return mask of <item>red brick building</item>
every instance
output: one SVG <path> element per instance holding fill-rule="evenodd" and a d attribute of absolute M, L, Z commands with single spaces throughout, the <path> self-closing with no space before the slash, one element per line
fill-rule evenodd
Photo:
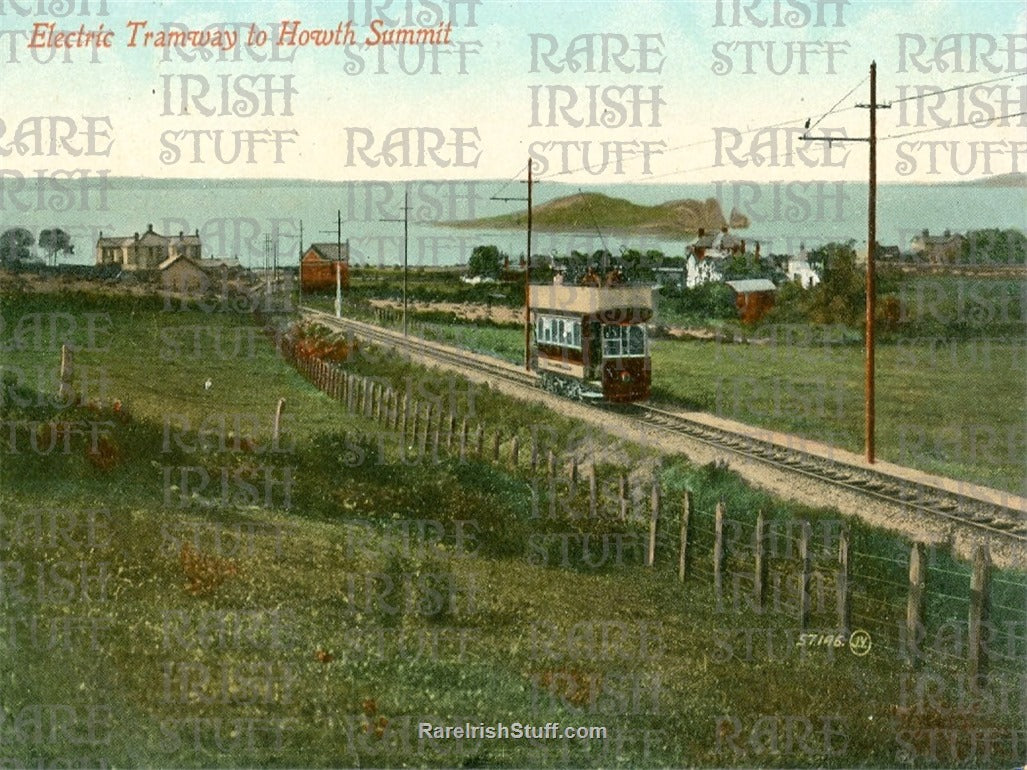
<path fill-rule="evenodd" d="M 341 248 L 335 243 L 312 243 L 303 255 L 300 264 L 300 278 L 302 291 L 334 291 L 336 286 L 336 277 L 337 269 L 341 271 L 341 285 L 345 289 L 349 287 L 348 244 L 344 243 Z"/>
<path fill-rule="evenodd" d="M 759 320 L 773 307 L 776 289 L 775 285 L 769 279 L 746 279 L 726 282 L 735 294 L 736 307 L 738 308 L 740 318 L 743 323 L 752 323 Z"/>

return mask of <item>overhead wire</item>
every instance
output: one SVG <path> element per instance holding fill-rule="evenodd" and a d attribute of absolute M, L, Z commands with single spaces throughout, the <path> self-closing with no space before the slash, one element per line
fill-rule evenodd
<path fill-rule="evenodd" d="M 1010 113 L 977 120 L 971 120 L 958 123 L 921 129 L 899 134 L 894 134 L 879 138 L 878 141 L 883 141 L 911 136 L 953 128 L 978 125 L 984 125 L 991 122 L 1027 115 L 1027 110 L 1015 113 Z"/>
<path fill-rule="evenodd" d="M 1027 75 L 1027 70 L 1024 70 L 989 79 L 938 90 L 931 91 L 891 100 L 890 103 L 894 104 L 912 100 L 920 99 L 941 94 L 948 93 L 972 87 L 1010 79 L 1021 76 Z"/>
<path fill-rule="evenodd" d="M 929 91 L 892 100 L 891 104 L 923 99 L 940 94 L 949 93 L 980 85 L 985 85 L 1027 75 L 1027 69 L 949 88 Z M 656 175 L 643 175 L 622 181 L 627 184 L 638 181 L 650 181 L 657 179 L 721 167 L 722 164 L 716 163 L 711 165 L 675 170 Z M 839 105 L 847 99 L 869 79 L 867 75 L 805 130 L 812 130 L 830 115 L 845 112 L 856 108 L 855 106 L 838 109 Z M 970 125 L 983 124 L 989 121 L 1021 116 L 1025 113 L 1014 113 L 976 122 L 972 121 L 927 129 L 904 134 L 881 137 L 879 141 L 914 135 L 918 133 Z M 774 128 L 781 128 L 800 122 L 801 117 L 746 130 L 737 135 L 743 136 Z M 715 142 L 715 138 L 688 143 L 670 148 L 660 153 L 662 156 L 685 149 Z M 586 169 L 585 165 L 578 168 L 559 171 L 551 176 L 557 177 L 579 172 Z M 623 161 L 629 163 L 642 157 L 642 153 L 637 153 Z M 786 158 L 800 151 L 794 150 L 779 157 Z M 745 156 L 751 158 L 751 152 Z"/>

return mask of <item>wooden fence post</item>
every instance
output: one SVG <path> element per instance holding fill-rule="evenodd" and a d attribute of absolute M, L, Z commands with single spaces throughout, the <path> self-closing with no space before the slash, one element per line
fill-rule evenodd
<path fill-rule="evenodd" d="M 755 537 L 754 593 L 757 607 L 762 612 L 765 603 L 767 576 L 768 571 L 767 556 L 766 521 L 763 510 L 759 510 L 757 515 Z"/>
<path fill-rule="evenodd" d="M 557 515 L 557 480 L 555 475 L 550 474 L 547 479 L 549 502 L 549 511 L 550 518 L 555 519 Z"/>
<path fill-rule="evenodd" d="M 687 567 L 687 555 L 688 533 L 691 505 L 691 492 L 686 490 L 684 494 L 682 508 L 680 526 L 680 548 L 678 566 L 678 571 L 679 581 L 684 581 Z"/>
<path fill-rule="evenodd" d="M 658 479 L 654 479 L 651 494 L 651 504 L 648 545 L 646 563 L 649 568 L 653 567 L 655 562 L 656 541 L 657 535 L 657 525 L 661 499 L 660 488 Z"/>
<path fill-rule="evenodd" d="M 511 466 L 516 469 L 518 467 L 519 457 L 519 437 L 516 433 L 512 438 L 511 453 Z"/>
<path fill-rule="evenodd" d="M 624 474 L 620 474 L 619 481 L 618 499 L 619 503 L 619 515 L 621 521 L 627 521 L 628 517 L 628 510 L 629 506 L 628 499 L 627 478 Z"/>
<path fill-rule="evenodd" d="M 441 462 L 440 457 L 440 452 L 441 430 L 443 418 L 440 404 L 436 418 L 435 429 L 433 435 L 433 463 L 437 464 Z"/>
<path fill-rule="evenodd" d="M 533 432 L 531 437 L 530 452 L 530 467 L 533 472 L 537 470 L 539 449 L 538 442 L 538 438 L 537 434 Z"/>
<path fill-rule="evenodd" d="M 479 424 L 476 430 L 475 442 L 476 450 L 476 456 L 479 460 L 483 458 L 484 452 L 484 428 Z"/>
<path fill-rule="evenodd" d="M 433 404 L 429 403 L 425 407 L 424 426 L 420 441 L 418 445 L 420 458 L 424 458 L 426 454 L 428 437 L 435 408 Z"/>
<path fill-rule="evenodd" d="M 547 464 L 547 470 L 548 474 L 552 479 L 556 474 L 556 467 L 557 463 L 555 454 L 552 448 L 548 449 Z"/>
<path fill-rule="evenodd" d="M 848 528 L 843 526 L 839 534 L 838 570 L 836 579 L 837 591 L 837 607 L 839 630 L 846 638 L 851 630 L 851 592 L 849 584 L 849 569 L 850 535 Z"/>
<path fill-rule="evenodd" d="M 411 431 L 413 443 L 416 443 L 419 435 L 421 424 L 421 411 L 415 401 L 413 405 L 413 417 Z"/>
<path fill-rule="evenodd" d="M 591 466 L 589 476 L 589 513 L 590 517 L 595 518 L 597 514 L 598 504 L 597 474 L 594 462 Z"/>
<path fill-rule="evenodd" d="M 407 393 L 401 401 L 398 419 L 397 429 L 401 436 L 405 436 L 407 430 L 408 416 L 411 400 L 409 393 Z"/>
<path fill-rule="evenodd" d="M 970 586 L 969 613 L 969 675 L 973 683 L 982 686 L 986 683 L 989 666 L 987 650 L 983 635 L 983 627 L 989 622 L 991 605 L 990 594 L 991 563 L 989 550 L 986 544 L 976 546 L 973 558 L 973 565 Z"/>
<path fill-rule="evenodd" d="M 448 425 L 446 446 L 448 451 L 452 451 L 456 430 L 456 418 L 451 409 L 448 416 Z"/>
<path fill-rule="evenodd" d="M 461 427 L 459 447 L 459 461 L 461 464 L 466 463 L 468 439 L 468 426 L 467 419 L 463 418 L 461 422 Z"/>
<path fill-rule="evenodd" d="M 919 651 L 921 638 L 920 631 L 923 621 L 925 605 L 926 569 L 924 544 L 916 541 L 911 548 L 909 566 L 909 579 L 906 620 L 906 655 L 909 665 L 916 666 L 920 661 Z"/>
<path fill-rule="evenodd" d="M 501 433 L 497 430 L 493 440 L 493 445 L 492 456 L 493 462 L 498 463 L 500 459 Z"/>
<path fill-rule="evenodd" d="M 281 431 L 281 420 L 284 412 L 286 400 L 283 397 L 278 399 L 273 421 L 273 425 L 272 446 L 276 451 L 279 447 Z"/>
<path fill-rule="evenodd" d="M 724 505 L 720 500 L 715 509 L 713 563 L 715 600 L 719 609 L 722 605 L 723 597 L 723 576 L 724 554 L 723 537 Z"/>
<path fill-rule="evenodd" d="M 799 622 L 800 630 L 804 630 L 808 627 L 810 611 L 811 550 L 811 539 L 812 533 L 810 523 L 805 520 L 801 522 L 799 555 L 801 566 L 799 589 Z"/>

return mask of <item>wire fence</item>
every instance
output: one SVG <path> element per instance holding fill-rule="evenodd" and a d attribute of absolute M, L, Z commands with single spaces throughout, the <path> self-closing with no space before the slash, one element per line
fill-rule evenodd
<path fill-rule="evenodd" d="M 845 635 L 859 628 L 873 635 L 873 644 L 906 657 L 912 663 L 967 669 L 975 676 L 1016 666 L 1016 654 L 994 654 L 1002 646 L 1027 660 L 1027 577 L 992 570 L 987 546 L 978 547 L 970 565 L 924 543 L 906 543 L 897 536 L 842 527 L 814 529 L 810 522 L 736 511 L 729 517 L 725 502 L 708 500 L 704 489 L 677 490 L 673 496 L 661 489 L 656 474 L 644 476 L 617 468 L 588 466 L 568 458 L 536 431 L 500 435 L 488 425 L 474 424 L 390 388 L 386 384 L 301 355 L 289 340 L 281 342 L 282 353 L 309 380 L 352 412 L 394 428 L 423 450 L 430 445 L 424 460 L 438 463 L 455 456 L 461 461 L 490 461 L 529 480 L 533 515 L 573 520 L 583 532 L 589 522 L 632 535 L 641 547 L 628 550 L 638 558 L 638 564 L 621 566 L 665 570 L 673 565 L 679 580 L 712 587 L 715 605 L 735 611 L 780 614 L 799 629 L 833 627 Z"/>

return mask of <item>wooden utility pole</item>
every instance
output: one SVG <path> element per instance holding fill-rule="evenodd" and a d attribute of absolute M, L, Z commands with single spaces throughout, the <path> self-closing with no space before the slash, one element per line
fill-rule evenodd
<path fill-rule="evenodd" d="M 298 304 L 302 306 L 302 260 L 304 252 L 303 249 L 303 223 L 300 219 L 299 228 L 299 246 L 298 269 L 298 294 L 299 300 Z"/>
<path fill-rule="evenodd" d="M 270 235 L 265 234 L 264 251 L 264 270 L 266 291 L 268 298 L 270 298 L 271 290 L 270 261 Z"/>
<path fill-rule="evenodd" d="M 865 443 L 866 459 L 868 463 L 875 463 L 875 354 L 874 325 L 875 303 L 876 212 L 876 190 L 877 184 L 876 153 L 876 112 L 878 106 L 876 102 L 876 61 L 870 65 L 870 100 L 867 106 L 869 110 L 869 172 L 868 195 L 868 228 L 866 273 L 865 364 Z"/>
<path fill-rule="evenodd" d="M 337 209 L 337 226 L 334 231 L 337 236 L 336 282 L 336 295 L 334 306 L 336 317 L 341 318 L 342 303 L 341 280 L 342 245 L 341 230 L 342 230 L 341 209 Z M 301 251 L 302 249 L 302 224 L 301 226 Z M 348 260 L 348 238 L 347 240 L 347 262 Z M 319 231 L 323 233 L 329 233 L 333 231 Z"/>
<path fill-rule="evenodd" d="M 402 296 L 402 316 L 403 334 L 405 338 L 408 333 L 408 323 L 407 319 L 408 301 L 408 243 L 409 213 L 410 209 L 409 202 L 409 184 L 405 185 L 403 214 L 403 218 L 388 218 L 379 220 L 385 222 L 403 222 L 404 226 L 403 263 Z"/>
<path fill-rule="evenodd" d="M 531 351 L 530 338 L 531 334 L 530 313 L 530 276 L 532 243 L 533 189 L 534 183 L 531 157 L 527 164 L 527 197 L 501 197 L 493 196 L 489 200 L 502 201 L 523 201 L 527 203 L 527 239 L 525 261 L 524 288 L 524 307 L 525 311 L 524 322 L 525 346 L 525 369 L 530 371 L 531 359 Z"/>
<path fill-rule="evenodd" d="M 532 164 L 530 156 L 527 165 L 527 237 L 525 263 L 525 282 L 524 286 L 525 296 L 525 369 L 530 370 L 531 355 L 530 332 L 530 282 L 532 235 L 533 183 Z"/>
<path fill-rule="evenodd" d="M 273 283 L 276 289 L 278 288 L 278 234 L 277 229 L 274 235 L 272 248 L 273 260 Z"/>
<path fill-rule="evenodd" d="M 855 106 L 869 109 L 869 137 L 811 137 L 805 134 L 801 138 L 807 141 L 843 142 L 850 141 L 868 142 L 869 146 L 868 211 L 868 227 L 866 273 L 865 333 L 865 455 L 867 463 L 875 463 L 875 358 L 874 335 L 875 293 L 876 217 L 877 165 L 876 150 L 876 110 L 890 108 L 891 104 L 879 104 L 876 100 L 876 61 L 871 61 L 869 74 L 870 92 L 870 103 Z"/>

